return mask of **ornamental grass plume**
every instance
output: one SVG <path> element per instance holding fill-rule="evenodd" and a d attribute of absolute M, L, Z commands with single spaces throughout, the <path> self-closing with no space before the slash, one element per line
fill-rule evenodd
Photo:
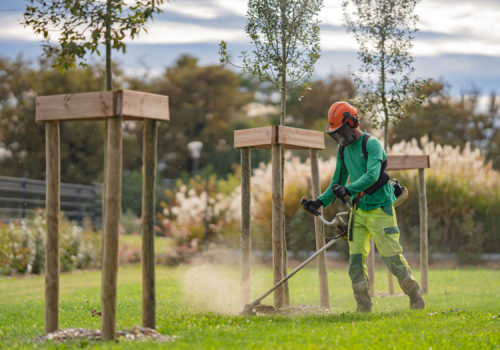
<path fill-rule="evenodd" d="M 417 155 L 426 154 L 430 156 L 431 168 L 425 170 L 428 205 L 428 220 L 430 244 L 440 250 L 469 253 L 500 250 L 500 238 L 496 232 L 497 228 L 496 218 L 500 217 L 500 193 L 499 184 L 500 174 L 492 168 L 491 163 L 486 162 L 483 154 L 478 149 L 474 149 L 468 144 L 463 148 L 437 144 L 424 137 L 418 141 L 403 141 L 389 148 L 389 154 Z M 239 242 L 241 215 L 241 187 L 235 182 L 233 191 L 212 195 L 207 202 L 206 192 L 189 190 L 187 186 L 181 186 L 175 196 L 175 200 L 169 209 L 164 208 L 164 215 L 170 226 L 170 234 L 175 236 L 174 232 L 180 232 L 188 240 L 199 236 L 208 204 L 212 228 L 235 244 Z M 311 196 L 311 172 L 309 159 L 302 161 L 290 152 L 286 152 L 285 157 L 285 206 L 285 221 L 288 246 L 292 251 L 314 249 L 314 234 L 311 215 L 305 215 L 300 203 L 301 196 Z M 271 245 L 272 195 L 271 191 L 272 175 L 272 165 L 261 163 L 253 172 L 251 179 L 251 209 L 252 243 L 256 248 L 269 249 Z M 403 185 L 409 188 L 410 197 L 398 210 L 398 218 L 403 242 L 410 249 L 418 251 L 418 201 L 415 201 L 419 189 L 414 187 L 416 171 L 390 171 L 391 177 L 397 177 Z M 325 191 L 335 170 L 336 156 L 319 160 L 321 190 Z M 342 207 L 327 208 L 326 216 L 331 216 Z"/>
<path fill-rule="evenodd" d="M 418 143 L 415 139 L 408 141 L 402 141 L 390 147 L 388 154 L 395 154 L 414 155 L 425 154 L 429 155 L 431 167 L 428 171 L 429 176 L 436 176 L 449 178 L 459 182 L 465 185 L 475 186 L 473 191 L 480 191 L 484 193 L 484 189 L 488 189 L 492 184 L 498 184 L 500 176 L 499 172 L 493 169 L 491 162 L 486 162 L 486 159 L 479 149 L 471 147 L 470 143 L 466 143 L 465 147 L 462 149 L 458 146 L 454 147 L 449 145 L 439 145 L 429 140 L 427 136 L 423 136 Z"/>

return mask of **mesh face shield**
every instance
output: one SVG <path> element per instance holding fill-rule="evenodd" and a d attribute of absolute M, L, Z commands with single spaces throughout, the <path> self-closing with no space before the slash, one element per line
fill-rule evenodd
<path fill-rule="evenodd" d="M 338 144 L 342 146 L 346 146 L 352 143 L 356 140 L 356 138 L 351 127 L 350 127 L 348 123 L 344 123 L 343 125 L 338 128 L 334 130 L 330 131 L 328 127 L 325 131 L 325 133 L 332 137 Z"/>

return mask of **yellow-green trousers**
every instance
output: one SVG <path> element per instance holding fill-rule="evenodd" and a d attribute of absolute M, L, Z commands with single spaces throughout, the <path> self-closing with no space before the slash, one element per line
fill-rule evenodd
<path fill-rule="evenodd" d="M 354 285 L 364 281 L 368 281 L 368 275 L 365 262 L 370 249 L 370 239 L 373 238 L 380 255 L 390 270 L 397 278 L 401 286 L 405 287 L 405 282 L 411 280 L 414 288 L 416 282 L 411 276 L 411 271 L 407 262 L 402 253 L 402 248 L 399 242 L 400 235 L 397 223 L 396 214 L 393 205 L 369 210 L 356 209 L 352 211 L 350 218 L 349 225 L 351 229 L 349 236 L 349 275 L 353 284 Z"/>

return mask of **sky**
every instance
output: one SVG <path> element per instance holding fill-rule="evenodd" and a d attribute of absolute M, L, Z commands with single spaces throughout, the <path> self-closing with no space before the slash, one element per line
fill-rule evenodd
<path fill-rule="evenodd" d="M 419 31 L 416 36 L 412 53 L 414 57 L 415 77 L 439 79 L 449 84 L 450 93 L 455 96 L 474 87 L 478 88 L 484 96 L 494 91 L 500 95 L 500 0 L 423 0 L 418 3 L 416 10 L 419 20 L 417 24 Z M 244 31 L 247 0 L 172 0 L 163 4 L 164 12 L 148 25 L 148 33 L 128 42 L 126 55 L 114 53 L 114 57 L 128 73 L 153 76 L 160 74 L 182 54 L 187 53 L 199 58 L 200 64 L 215 64 L 219 63 L 218 42 L 225 40 L 234 56 L 248 48 L 249 40 Z M 321 23 L 321 57 L 316 65 L 315 78 L 324 78 L 331 74 L 344 74 L 359 67 L 356 55 L 357 44 L 353 37 L 344 30 L 341 0 L 324 0 L 324 7 L 319 16 Z M 40 37 L 35 36 L 30 28 L 25 28 L 20 24 L 26 0 L 0 0 L 0 56 L 14 58 L 20 54 L 25 58 L 34 60 L 42 53 Z"/>

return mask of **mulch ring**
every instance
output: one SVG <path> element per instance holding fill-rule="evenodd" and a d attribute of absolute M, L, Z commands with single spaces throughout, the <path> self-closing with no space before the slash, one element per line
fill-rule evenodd
<path fill-rule="evenodd" d="M 92 330 L 77 328 L 69 328 L 55 331 L 39 337 L 35 338 L 34 342 L 56 341 L 60 342 L 85 340 L 92 341 L 101 341 L 101 330 Z M 123 330 L 117 331 L 117 340 L 134 341 L 148 341 L 165 342 L 174 341 L 175 337 L 166 336 L 159 333 L 155 330 L 150 328 L 144 328 L 135 326 L 128 330 Z"/>

